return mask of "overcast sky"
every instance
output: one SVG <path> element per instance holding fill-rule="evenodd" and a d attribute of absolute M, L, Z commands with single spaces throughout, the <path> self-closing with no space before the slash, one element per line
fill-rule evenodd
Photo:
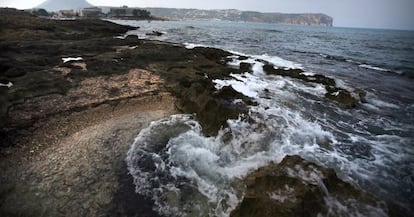
<path fill-rule="evenodd" d="M 124 5 L 140 7 L 165 7 L 188 8 L 217 9 L 229 9 L 252 10 L 266 12 L 276 12 L 299 13 L 311 12 L 314 13 L 324 13 L 333 17 L 335 26 L 354 27 L 382 28 L 403 29 L 409 29 L 414 30 L 414 0 L 206 0 L 202 1 L 192 0 L 88 0 L 91 4 L 99 6 L 119 6 Z M 0 0 L 0 6 L 4 7 L 31 8 L 37 6 L 45 0 Z"/>

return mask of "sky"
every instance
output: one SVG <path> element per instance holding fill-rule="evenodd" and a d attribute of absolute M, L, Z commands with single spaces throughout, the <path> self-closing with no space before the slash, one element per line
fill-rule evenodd
<path fill-rule="evenodd" d="M 373 28 L 394 29 L 405 29 L 414 30 L 414 0 L 206 0 L 202 1 L 192 0 L 88 0 L 89 3 L 98 6 L 119 6 L 126 5 L 132 7 L 163 7 L 186 8 L 211 9 L 234 9 L 267 12 L 300 13 L 324 13 L 334 18 L 334 26 L 347 27 Z M 31 8 L 37 6 L 45 0 L 0 0 L 0 7 L 15 7 L 21 9 Z"/>

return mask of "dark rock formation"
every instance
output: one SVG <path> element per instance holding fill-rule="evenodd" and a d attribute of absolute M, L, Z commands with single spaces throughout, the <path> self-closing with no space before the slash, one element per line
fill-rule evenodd
<path fill-rule="evenodd" d="M 352 93 L 342 88 L 337 87 L 334 79 L 318 74 L 308 75 L 303 73 L 304 71 L 300 69 L 289 69 L 277 68 L 272 65 L 268 63 L 263 66 L 264 71 L 268 74 L 284 76 L 293 78 L 308 82 L 316 83 L 324 85 L 327 92 L 324 97 L 334 101 L 347 108 L 352 108 L 356 106 L 364 95 L 361 89 L 358 93 Z"/>
<path fill-rule="evenodd" d="M 286 156 L 280 164 L 271 164 L 249 174 L 244 181 L 247 187 L 247 191 L 242 202 L 239 205 L 231 214 L 232 217 L 244 217 L 258 216 L 265 217 L 276 216 L 280 217 L 311 216 L 320 216 L 317 214 L 322 214 L 322 216 L 352 216 L 353 212 L 368 216 L 375 214 L 376 208 L 382 208 L 387 207 L 385 203 L 366 193 L 356 189 L 349 184 L 337 178 L 333 169 L 325 169 L 314 164 L 306 161 L 297 156 Z M 334 206 L 342 206 L 341 208 Z"/>
<path fill-rule="evenodd" d="M 141 73 L 144 77 L 148 71 L 163 78 L 167 89 L 178 98 L 177 107 L 186 113 L 196 113 L 207 134 L 212 135 L 225 125 L 228 118 L 237 118 L 240 113 L 245 113 L 247 108 L 240 105 L 235 106 L 231 102 L 235 99 L 244 99 L 247 104 L 251 103 L 248 98 L 233 90 L 216 91 L 212 79 L 224 79 L 235 70 L 227 66 L 223 59 L 232 54 L 222 50 L 210 48 L 197 48 L 190 50 L 176 44 L 140 40 L 136 37 L 130 36 L 124 39 L 117 39 L 113 37 L 122 34 L 133 27 L 120 26 L 106 21 L 94 20 L 61 21 L 38 18 L 17 10 L 5 9 L 0 14 L 0 47 L 1 51 L 0 56 L 0 80 L 5 83 L 11 82 L 15 85 L 11 88 L 1 87 L 0 124 L 2 132 L 18 131 L 14 135 L 42 119 L 68 112 L 78 111 L 101 104 L 143 94 L 129 85 L 122 87 L 117 85 Z M 83 57 L 82 61 L 62 62 L 63 57 Z M 3 142 L 12 145 L 20 142 L 8 139 Z M 107 82 L 101 82 L 102 76 L 106 76 Z"/>
<path fill-rule="evenodd" d="M 27 13 L 10 9 L 0 9 L 0 82 L 4 84 L 10 82 L 14 85 L 10 87 L 0 87 L 0 157 L 6 156 L 5 149 L 11 147 L 27 147 L 31 150 L 32 146 L 39 145 L 55 144 L 64 137 L 62 135 L 73 134 L 74 139 L 78 139 L 76 128 L 65 129 L 69 122 L 54 122 L 70 115 L 79 115 L 80 130 L 88 121 L 82 113 L 104 105 L 103 113 L 96 114 L 97 118 L 112 115 L 114 108 L 124 108 L 125 103 L 143 97 L 163 97 L 162 93 L 167 91 L 176 97 L 176 106 L 181 112 L 195 114 L 207 135 L 215 135 L 222 126 L 226 126 L 226 120 L 248 113 L 248 105 L 255 104 L 249 98 L 227 86 L 218 91 L 214 86 L 213 79 L 230 79 L 230 73 L 241 73 L 251 70 L 250 64 L 242 64 L 239 69 L 229 68 L 225 58 L 233 54 L 222 50 L 211 48 L 201 48 L 187 49 L 182 45 L 156 41 L 140 40 L 134 35 L 119 40 L 113 36 L 122 35 L 133 27 L 122 26 L 100 20 L 87 20 L 61 21 L 38 18 Z M 295 157 L 288 157 L 279 165 L 271 165 L 251 174 L 245 181 L 248 192 L 237 210 L 233 211 L 233 216 L 269 216 L 270 212 L 284 216 L 315 215 L 320 212 L 326 213 L 325 197 L 329 195 L 346 204 L 346 198 L 356 198 L 363 203 L 374 206 L 372 197 L 356 190 L 350 185 L 339 180 L 331 170 L 326 170 Z M 16 182 L 9 185 L 0 185 L 1 200 L 14 206 L 0 205 L 0 216 L 52 215 L 53 216 L 78 214 L 82 216 L 92 216 L 85 213 L 99 213 L 108 208 L 113 215 L 134 215 L 135 207 L 103 201 L 98 204 L 87 204 L 69 197 L 70 203 L 62 203 L 63 210 L 57 210 L 48 203 L 42 203 L 38 207 L 39 201 L 50 199 L 50 195 L 39 197 L 33 192 L 27 192 L 23 189 L 14 189 Z M 335 86 L 334 80 L 320 75 L 304 76 L 301 70 L 276 69 L 271 65 L 263 67 L 267 72 L 325 85 L 330 96 L 325 97 L 345 101 L 350 98 L 347 92 Z M 58 186 L 45 184 L 36 175 L 51 178 L 41 170 L 19 180 L 26 178 L 36 179 L 43 187 L 60 189 L 64 188 L 68 192 L 59 191 L 59 197 L 71 191 L 78 193 L 93 190 L 99 195 L 104 187 L 95 188 L 79 184 L 78 180 L 84 180 L 83 174 L 63 174 Z M 113 177 L 111 173 L 101 170 L 103 162 L 107 166 L 110 155 L 93 162 L 89 162 L 89 155 L 79 152 L 86 165 L 95 165 L 98 169 L 93 177 Z M 120 160 L 119 144 L 128 144 L 123 135 L 126 129 L 120 128 L 113 134 L 122 136 L 117 139 L 111 139 L 100 142 L 97 147 L 106 146 L 118 151 Z M 121 201 L 124 196 L 132 203 L 141 201 L 128 194 L 121 192 L 132 188 L 123 188 L 114 198 Z M 301 183 L 296 175 L 300 168 L 311 178 L 307 181 Z M 60 160 L 57 156 L 49 165 L 61 173 Z M 42 127 L 45 129 L 39 137 L 34 137 L 33 132 Z M 61 58 L 83 57 L 75 61 L 63 62 Z M 3 167 L 14 165 L 14 161 L 7 162 L 1 161 Z M 63 126 L 57 130 L 49 131 L 58 124 Z M 147 200 L 142 208 L 152 206 Z M 40 168 L 48 168 L 49 164 L 40 164 Z M 84 146 L 90 148 L 91 144 L 88 139 Z M 135 102 L 144 105 L 148 102 L 139 100 Z M 93 150 L 89 153 L 100 153 L 99 148 Z M 10 192 L 17 193 L 20 197 L 10 196 Z M 76 184 L 67 189 L 67 182 Z M 234 104 L 234 99 L 242 99 L 240 103 Z M 77 146 L 67 149 L 77 152 Z M 127 183 L 129 178 L 122 177 Z M 116 204 L 112 209 L 107 207 Z M 148 215 L 154 214 L 147 210 Z M 78 166 L 77 160 L 73 165 Z M 123 211 L 119 212 L 119 206 Z"/>
<path fill-rule="evenodd" d="M 151 36 L 161 36 L 164 34 L 161 32 L 157 31 L 153 31 L 149 33 L 146 33 L 146 35 Z"/>
<path fill-rule="evenodd" d="M 69 89 L 78 85 L 77 81 L 89 76 L 104 74 L 105 70 L 100 70 L 96 68 L 98 61 L 102 69 L 102 60 L 91 60 L 88 64 L 89 73 L 83 73 L 81 69 L 73 68 L 74 73 L 68 75 L 63 72 L 67 65 L 62 62 L 61 58 L 71 56 L 81 56 L 94 53 L 112 52 L 114 48 L 107 44 L 114 46 L 125 42 L 113 40 L 113 36 L 131 29 L 131 27 L 121 26 L 109 22 L 97 20 L 60 21 L 38 18 L 21 11 L 9 9 L 2 9 L 0 16 L 0 47 L 2 51 L 0 55 L 0 80 L 10 81 L 15 85 L 11 88 L 1 88 L 0 102 L 2 102 L 0 112 L 0 127 L 12 127 L 31 122 L 16 111 L 16 106 L 26 105 L 30 99 L 39 97 L 65 95 Z M 48 111 L 42 111 L 44 116 L 48 115 Z M 37 112 L 31 108 L 27 111 Z M 11 117 L 12 112 L 17 117 Z M 119 69 L 126 69 L 122 65 Z"/>

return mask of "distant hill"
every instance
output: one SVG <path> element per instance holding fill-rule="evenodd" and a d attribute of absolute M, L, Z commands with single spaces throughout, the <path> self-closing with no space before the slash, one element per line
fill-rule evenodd
<path fill-rule="evenodd" d="M 272 13 L 265 13 L 250 11 L 241 11 L 233 9 L 223 10 L 210 10 L 188 9 L 162 8 L 144 8 L 149 11 L 150 11 L 153 16 L 161 17 L 170 19 L 175 20 L 215 20 L 234 21 L 257 22 L 261 22 L 283 24 L 303 25 L 322 26 L 332 26 L 333 22 L 333 18 L 327 15 L 323 14 L 306 13 L 296 14 Z"/>
<path fill-rule="evenodd" d="M 55 11 L 71 9 L 78 9 L 87 7 L 91 7 L 94 5 L 92 5 L 85 0 L 48 0 L 36 7 L 37 8 L 42 8 L 47 10 L 48 11 Z"/>

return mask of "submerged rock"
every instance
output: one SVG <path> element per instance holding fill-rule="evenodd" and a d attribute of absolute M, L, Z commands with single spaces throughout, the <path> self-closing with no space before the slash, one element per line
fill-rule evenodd
<path fill-rule="evenodd" d="M 231 214 L 232 217 L 251 217 L 258 216 L 262 217 L 271 216 L 285 217 L 304 216 L 354 216 L 358 215 L 367 216 L 387 216 L 387 206 L 385 202 L 379 201 L 371 195 L 355 188 L 351 185 L 339 179 L 332 169 L 326 169 L 304 160 L 297 156 L 286 156 L 280 164 L 271 164 L 261 168 L 251 173 L 244 179 L 247 189 L 244 198 L 237 208 Z"/>
<path fill-rule="evenodd" d="M 340 104 L 345 107 L 350 108 L 352 108 L 356 106 L 358 102 L 357 100 L 350 92 L 343 89 L 333 87 L 332 87 L 325 88 L 329 91 L 325 94 L 325 97 L 334 101 Z"/>
<path fill-rule="evenodd" d="M 164 33 L 157 31 L 153 31 L 145 34 L 148 36 L 162 36 Z"/>
<path fill-rule="evenodd" d="M 337 87 L 334 79 L 318 74 L 305 74 L 302 69 L 290 69 L 276 68 L 272 65 L 268 63 L 263 66 L 263 70 L 268 74 L 273 75 L 278 75 L 298 79 L 306 82 L 310 82 L 324 85 L 327 92 L 324 97 L 336 102 L 342 106 L 346 108 L 351 108 L 355 107 L 358 103 L 364 96 L 363 92 L 359 91 L 360 92 L 354 94 L 349 91 L 342 88 Z"/>

